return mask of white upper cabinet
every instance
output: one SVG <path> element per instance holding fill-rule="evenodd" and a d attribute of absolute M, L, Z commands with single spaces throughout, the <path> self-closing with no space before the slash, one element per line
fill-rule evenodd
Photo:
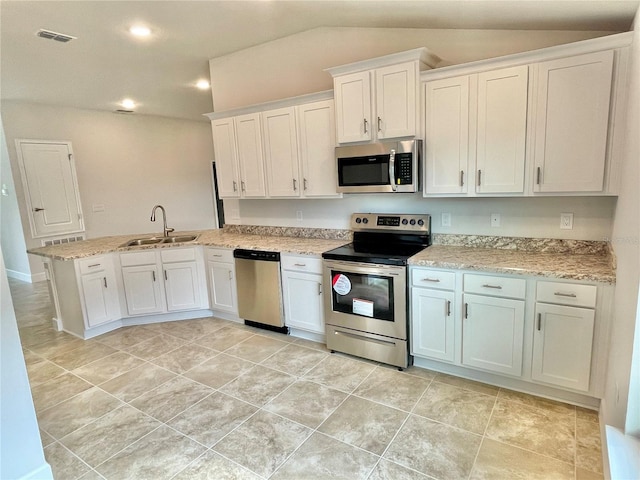
<path fill-rule="evenodd" d="M 375 71 L 376 84 L 376 114 L 375 123 L 376 135 L 378 139 L 396 138 L 416 135 L 417 85 L 418 75 L 417 62 L 409 62 L 403 64 L 380 68 Z"/>
<path fill-rule="evenodd" d="M 424 194 L 437 194 L 466 193 L 468 180 L 467 175 L 469 150 L 469 76 L 463 76 L 434 81 L 425 83 L 425 153 Z"/>
<path fill-rule="evenodd" d="M 369 141 L 373 139 L 371 120 L 371 80 L 369 71 L 365 71 L 342 76 L 334 79 L 334 86 L 336 110 L 336 123 L 337 139 L 339 143 L 343 143 Z"/>
<path fill-rule="evenodd" d="M 289 107 L 262 112 L 262 122 L 264 137 L 264 148 L 267 177 L 267 188 L 269 196 L 286 197 L 298 197 L 300 193 L 299 164 L 295 114 L 295 107 Z"/>
<path fill-rule="evenodd" d="M 332 99 L 297 106 L 300 162 L 302 173 L 302 192 L 305 197 L 333 197 L 342 196 L 336 192 L 337 174 L 335 160 L 335 126 L 334 103 Z"/>
<path fill-rule="evenodd" d="M 398 53 L 328 69 L 326 70 L 333 76 L 336 108 L 336 136 L 338 143 L 368 142 L 369 141 L 416 136 L 418 121 L 418 100 L 419 71 L 433 67 L 441 60 L 424 48 Z"/>
<path fill-rule="evenodd" d="M 243 198 L 248 198 L 252 197 L 257 198 L 265 197 L 266 193 L 264 170 L 264 161 L 262 145 L 262 138 L 260 117 L 261 113 L 255 113 L 239 116 L 235 118 L 238 158 L 241 176 L 241 193 Z"/>
<path fill-rule="evenodd" d="M 527 114 L 528 66 L 515 67 L 482 73 L 478 75 L 477 106 L 476 167 L 476 193 L 524 193 L 525 147 Z"/>
<path fill-rule="evenodd" d="M 535 167 L 534 192 L 598 192 L 604 190 L 604 180 L 614 52 L 609 50 L 539 63 L 537 67 L 537 95 L 535 105 L 535 146 L 534 161 Z"/>
<path fill-rule="evenodd" d="M 240 180 L 237 153 L 235 129 L 233 116 L 212 121 L 212 127 L 214 154 L 216 162 L 217 185 L 218 193 L 221 198 L 240 198 Z"/>

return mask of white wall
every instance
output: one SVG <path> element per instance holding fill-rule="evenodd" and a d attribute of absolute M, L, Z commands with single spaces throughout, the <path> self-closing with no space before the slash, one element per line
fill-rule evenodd
<path fill-rule="evenodd" d="M 15 189 L 2 121 L 0 118 L 0 184 L 7 195 L 0 194 L 0 240 L 8 276 L 25 281 L 30 281 L 30 270 L 23 230 L 19 211 L 17 194 Z"/>
<path fill-rule="evenodd" d="M 426 213 L 432 215 L 432 228 L 434 233 L 446 233 L 593 240 L 607 240 L 611 231 L 611 225 L 616 199 L 597 197 L 537 198 L 499 198 L 482 199 L 476 198 L 426 199 L 419 194 L 345 195 L 343 199 L 303 200 L 225 200 L 225 222 L 230 223 L 348 229 L 350 216 L 354 212 L 405 213 Z M 560 214 L 565 212 L 574 213 L 574 230 L 560 230 Z M 493 212 L 501 215 L 501 228 L 490 227 L 490 216 Z M 441 227 L 441 213 L 451 213 L 451 227 Z M 303 221 L 296 220 L 297 211 L 302 213 Z"/>
<path fill-rule="evenodd" d="M 640 177 L 640 9 L 635 19 L 634 36 L 631 52 L 631 63 L 629 89 L 629 105 L 621 189 L 615 213 L 612 237 L 612 244 L 617 257 L 617 263 L 615 301 L 615 315 L 611 336 L 607 377 L 607 382 L 603 407 L 604 418 L 607 424 L 624 430 L 628 404 L 631 366 L 633 351 L 634 331 L 637 327 L 638 289 L 640 278 L 640 195 L 639 191 Z M 640 399 L 635 398 L 634 408 L 640 408 Z"/>
<path fill-rule="evenodd" d="M 322 70 L 331 67 L 419 47 L 426 47 L 451 65 L 520 52 L 602 36 L 615 32 L 492 30 L 416 29 L 380 28 L 337 28 L 319 28 L 286 37 L 211 60 L 210 69 L 214 109 L 218 112 L 243 106 L 325 90 L 333 88 L 332 77 Z"/>
<path fill-rule="evenodd" d="M 26 215 L 24 196 L 17 163 L 15 140 L 21 138 L 72 142 L 80 192 L 88 238 L 113 235 L 153 232 L 162 232 L 162 222 L 151 223 L 149 219 L 154 204 L 162 204 L 167 210 L 168 225 L 178 230 L 215 228 L 211 166 L 213 155 L 210 123 L 139 115 L 123 115 L 106 112 L 14 102 L 2 102 L 2 115 L 23 223 L 28 248 L 40 246 L 40 239 L 32 239 Z M 30 255 L 32 275 L 42 271 L 41 260 Z M 93 205 L 104 205 L 104 212 L 93 212 Z"/>
<path fill-rule="evenodd" d="M 53 478 L 50 467 L 45 461 L 25 364 L 18 332 L 16 319 L 8 284 L 2 255 L 0 255 L 0 302 L 1 306 L 0 339 L 0 417 L 0 479 L 18 479 L 29 478 L 45 480 Z"/>

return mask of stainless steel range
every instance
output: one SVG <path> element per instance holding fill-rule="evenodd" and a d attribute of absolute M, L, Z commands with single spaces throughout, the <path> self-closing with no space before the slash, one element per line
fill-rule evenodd
<path fill-rule="evenodd" d="M 327 347 L 333 351 L 338 351 L 404 368 L 409 365 L 408 342 L 408 316 L 407 259 L 431 244 L 430 215 L 360 213 L 352 215 L 353 242 L 323 253 L 323 275 Z"/>

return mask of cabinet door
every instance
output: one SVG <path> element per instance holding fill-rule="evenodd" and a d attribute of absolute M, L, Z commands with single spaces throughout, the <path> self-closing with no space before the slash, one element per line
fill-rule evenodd
<path fill-rule="evenodd" d="M 318 274 L 304 273 L 284 271 L 282 276 L 285 317 L 285 325 L 320 334 L 325 334 L 325 329 L 323 311 L 322 276 Z"/>
<path fill-rule="evenodd" d="M 104 271 L 81 275 L 82 291 L 86 316 L 86 326 L 90 328 L 115 319 L 114 302 L 117 301 L 117 295 L 115 279 L 109 272 Z"/>
<path fill-rule="evenodd" d="M 282 197 L 300 197 L 299 167 L 298 150 L 294 107 L 280 109 L 262 112 L 262 122 L 264 137 L 264 148 L 267 177 L 267 189 L 269 196 Z"/>
<path fill-rule="evenodd" d="M 122 270 L 127 308 L 129 315 L 140 315 L 164 312 L 162 296 L 162 287 L 160 283 L 160 272 L 156 265 L 137 266 L 123 267 Z"/>
<path fill-rule="evenodd" d="M 196 262 L 177 262 L 163 265 L 165 281 L 165 287 L 168 311 L 178 311 L 196 309 L 201 307 L 200 289 Z"/>
<path fill-rule="evenodd" d="M 524 193 L 525 154 L 525 145 L 527 118 L 528 66 L 520 66 L 478 74 L 477 141 L 477 151 L 476 192 L 481 193 Z"/>
<path fill-rule="evenodd" d="M 375 126 L 377 133 L 377 138 L 382 139 L 411 136 L 416 136 L 416 115 L 417 65 L 415 61 L 377 69 L 375 73 L 376 77 L 375 87 L 376 91 L 376 111 Z"/>
<path fill-rule="evenodd" d="M 238 314 L 236 283 L 235 278 L 235 269 L 233 264 L 209 261 L 208 266 L 210 286 L 210 297 L 212 310 L 218 310 Z"/>
<path fill-rule="evenodd" d="M 214 154 L 216 163 L 217 183 L 218 193 L 221 198 L 236 198 L 240 197 L 240 180 L 239 176 L 234 119 L 233 121 L 233 117 L 212 121 L 212 127 Z"/>
<path fill-rule="evenodd" d="M 333 100 L 329 100 L 298 106 L 298 126 L 300 157 L 302 170 L 303 193 L 304 197 L 318 197 L 339 196 L 336 190 L 337 186 L 337 173 L 335 157 L 335 129 L 334 104 Z"/>
<path fill-rule="evenodd" d="M 535 192 L 595 192 L 603 190 L 613 59 L 613 51 L 604 51 L 541 63 L 537 66 L 537 99 L 535 109 Z"/>
<path fill-rule="evenodd" d="M 421 288 L 412 288 L 412 306 L 411 315 L 412 335 L 411 342 L 413 355 L 454 362 L 454 322 L 455 314 L 453 310 L 454 300 L 454 292 L 440 291 Z"/>
<path fill-rule="evenodd" d="M 431 194 L 446 194 L 465 193 L 467 189 L 467 171 L 469 148 L 469 80 L 466 76 L 427 82 L 425 84 L 425 186 L 424 195 Z"/>
<path fill-rule="evenodd" d="M 339 143 L 358 142 L 372 140 L 371 109 L 371 86 L 370 73 L 366 71 L 340 76 L 334 78 L 334 90 L 336 110 L 336 119 L 337 139 Z"/>
<path fill-rule="evenodd" d="M 467 366 L 515 376 L 521 376 L 522 370 L 523 337 L 524 331 L 524 301 L 464 294 L 462 363 Z"/>
<path fill-rule="evenodd" d="M 536 303 L 536 326 L 534 331 L 532 379 L 550 384 L 582 391 L 589 391 L 589 386 L 595 311 L 591 309 Z"/>
<path fill-rule="evenodd" d="M 238 160 L 240 169 L 241 189 L 241 197 L 265 197 L 266 193 L 264 173 L 264 161 L 262 143 L 262 138 L 260 120 L 260 113 L 237 116 L 235 122 L 237 140 Z"/>

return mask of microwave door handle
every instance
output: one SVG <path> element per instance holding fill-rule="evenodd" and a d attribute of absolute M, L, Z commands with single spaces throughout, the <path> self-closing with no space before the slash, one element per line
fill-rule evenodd
<path fill-rule="evenodd" d="M 396 191 L 397 188 L 395 182 L 395 153 L 396 153 L 394 149 L 391 149 L 390 153 L 389 162 L 389 170 L 390 184 L 393 191 Z"/>

